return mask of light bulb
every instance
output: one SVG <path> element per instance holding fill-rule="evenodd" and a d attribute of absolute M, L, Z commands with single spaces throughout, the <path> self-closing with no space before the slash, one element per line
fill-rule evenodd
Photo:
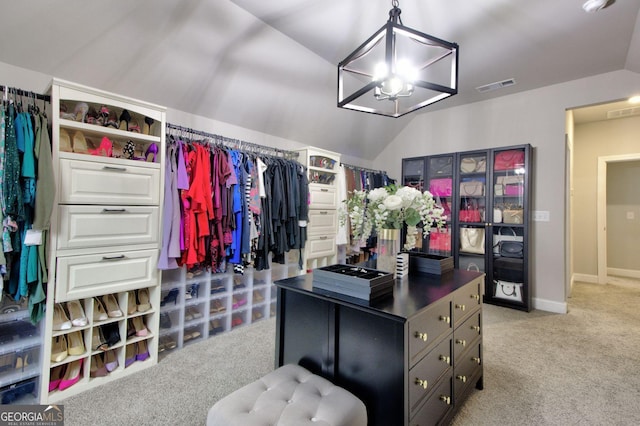
<path fill-rule="evenodd" d="M 383 80 L 387 77 L 388 73 L 388 69 L 386 63 L 382 62 L 376 65 L 374 69 L 373 80 L 374 81 L 379 81 Z"/>
<path fill-rule="evenodd" d="M 401 60 L 397 62 L 397 73 L 404 81 L 409 82 L 414 82 L 418 76 L 418 72 L 416 68 L 412 66 L 412 64 L 407 60 Z"/>
<path fill-rule="evenodd" d="M 637 96 L 633 96 L 628 99 L 628 102 L 632 104 L 640 104 L 640 95 L 635 95 Z"/>

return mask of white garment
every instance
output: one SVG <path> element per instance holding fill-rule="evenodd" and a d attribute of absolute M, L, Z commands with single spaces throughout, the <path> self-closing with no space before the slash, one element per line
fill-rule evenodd
<path fill-rule="evenodd" d="M 336 188 L 338 200 L 338 217 L 343 214 L 346 215 L 346 204 L 342 201 L 346 201 L 348 196 L 347 191 L 345 170 L 344 166 L 340 165 L 337 175 L 336 182 Z M 349 244 L 349 236 L 348 221 L 342 221 L 338 220 L 338 229 L 336 237 L 336 245 L 344 245 Z"/>
<path fill-rule="evenodd" d="M 267 167 L 262 161 L 259 157 L 256 160 L 257 170 L 258 168 L 258 174 L 257 172 L 258 178 L 259 196 L 262 198 L 266 198 L 266 194 L 264 184 L 264 173 L 267 169 Z"/>

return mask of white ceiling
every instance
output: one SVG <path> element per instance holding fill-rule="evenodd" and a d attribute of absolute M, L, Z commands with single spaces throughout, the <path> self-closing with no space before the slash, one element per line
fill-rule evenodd
<path fill-rule="evenodd" d="M 10 64 L 281 137 L 371 160 L 416 116 L 436 110 L 625 68 L 640 73 L 640 0 L 619 0 L 599 13 L 584 13 L 581 0 L 400 0 L 404 25 L 460 45 L 459 94 L 398 120 L 336 108 L 336 65 L 386 22 L 391 0 L 115 0 L 103 1 L 71 0 L 25 0 L 0 3 L 0 61 Z M 475 87 L 513 77 L 517 85 L 480 95 Z"/>

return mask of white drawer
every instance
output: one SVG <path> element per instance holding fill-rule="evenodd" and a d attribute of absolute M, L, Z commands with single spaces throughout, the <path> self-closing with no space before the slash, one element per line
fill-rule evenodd
<path fill-rule="evenodd" d="M 336 196 L 336 191 L 335 187 L 325 185 L 317 184 L 309 184 L 310 202 L 310 209 L 336 209 L 337 205 Z"/>
<path fill-rule="evenodd" d="M 69 249 L 142 244 L 158 242 L 159 207 L 150 206 L 129 206 L 125 207 L 105 206 L 60 205 L 59 210 L 60 225 L 59 223 L 57 245 L 58 249 Z"/>
<path fill-rule="evenodd" d="M 115 165 L 97 162 L 62 159 L 60 163 L 60 204 L 98 204 L 121 205 L 158 205 L 160 197 L 160 168 L 137 167 L 128 165 Z"/>
<path fill-rule="evenodd" d="M 337 214 L 335 210 L 309 210 L 309 221 L 307 229 L 308 236 L 315 235 L 334 235 L 337 231 Z"/>
<path fill-rule="evenodd" d="M 62 257 L 57 257 L 56 286 L 56 302 L 60 302 L 91 297 L 104 294 L 121 292 L 146 287 L 158 285 L 157 259 L 159 250 L 151 249 L 149 250 L 127 251 L 86 255 Z"/>
<path fill-rule="evenodd" d="M 335 255 L 337 250 L 336 245 L 335 235 L 328 236 L 313 236 L 309 237 L 306 243 L 305 249 L 306 249 L 307 258 L 314 258 Z"/>

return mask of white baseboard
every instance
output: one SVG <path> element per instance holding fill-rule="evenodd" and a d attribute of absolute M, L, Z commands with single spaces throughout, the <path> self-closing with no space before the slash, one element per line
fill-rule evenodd
<path fill-rule="evenodd" d="M 578 282 L 576 281 L 590 283 L 598 284 L 598 276 L 596 275 L 574 273 L 573 276 L 573 282 Z"/>
<path fill-rule="evenodd" d="M 625 277 L 632 278 L 640 279 L 640 270 L 634 270 L 615 268 L 607 268 L 607 272 L 609 276 Z"/>
<path fill-rule="evenodd" d="M 543 299 L 533 298 L 532 303 L 534 309 L 555 313 L 564 314 L 568 313 L 567 302 L 559 302 L 547 300 Z"/>

